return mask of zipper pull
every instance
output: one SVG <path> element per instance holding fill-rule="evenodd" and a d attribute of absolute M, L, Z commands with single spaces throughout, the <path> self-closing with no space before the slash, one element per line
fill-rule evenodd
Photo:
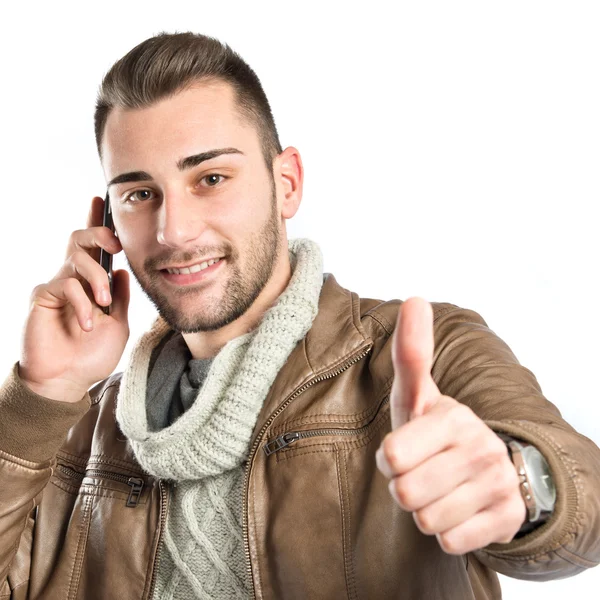
<path fill-rule="evenodd" d="M 144 484 L 143 479 L 134 477 L 130 477 L 128 480 L 128 484 L 131 488 L 126 504 L 127 507 L 134 507 L 138 504 Z"/>
<path fill-rule="evenodd" d="M 301 437 L 299 432 L 289 432 L 281 435 L 264 445 L 263 449 L 266 455 L 268 456 L 277 451 L 287 446 Z"/>

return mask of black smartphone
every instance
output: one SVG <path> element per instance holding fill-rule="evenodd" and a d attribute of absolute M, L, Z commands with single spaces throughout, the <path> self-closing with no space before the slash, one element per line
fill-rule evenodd
<path fill-rule="evenodd" d="M 113 296 L 113 284 L 112 269 L 113 255 L 102 248 L 100 250 L 100 263 L 107 273 L 108 277 L 111 299 Z M 109 198 L 109 192 L 107 191 L 104 202 L 103 225 L 110 228 L 113 233 L 115 232 L 112 216 Z M 110 305 L 106 306 L 103 306 L 102 309 L 105 314 L 110 314 Z"/>

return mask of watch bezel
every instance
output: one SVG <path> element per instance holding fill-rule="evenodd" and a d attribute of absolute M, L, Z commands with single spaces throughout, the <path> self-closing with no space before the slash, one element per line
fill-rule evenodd
<path fill-rule="evenodd" d="M 523 457 L 524 466 L 537 503 L 542 513 L 547 512 L 551 512 L 556 502 L 556 487 L 552 485 L 552 497 L 549 504 L 545 501 L 548 495 L 546 491 L 539 488 L 543 484 L 540 479 L 547 473 L 552 474 L 549 464 L 544 455 L 534 446 L 529 444 L 521 449 L 521 454 Z M 538 459 L 542 465 L 542 472 L 533 466 Z"/>

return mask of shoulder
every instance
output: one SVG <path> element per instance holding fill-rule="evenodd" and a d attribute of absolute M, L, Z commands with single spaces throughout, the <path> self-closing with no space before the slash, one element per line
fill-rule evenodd
<path fill-rule="evenodd" d="M 383 300 L 359 297 L 360 322 L 365 334 L 372 340 L 373 346 L 368 363 L 368 369 L 372 377 L 385 387 L 391 386 L 394 373 L 392 357 L 392 335 L 396 326 L 399 312 L 404 300 L 398 299 Z M 478 347 L 478 339 L 482 339 L 482 333 L 487 332 L 487 324 L 478 312 L 447 302 L 430 302 L 433 310 L 433 326 L 435 353 L 436 357 L 446 348 L 455 346 L 454 340 L 466 333 L 469 340 L 473 340 L 471 346 Z"/>
<path fill-rule="evenodd" d="M 391 335 L 396 325 L 399 310 L 404 301 L 400 299 L 381 300 L 377 299 L 359 297 L 360 305 L 360 314 L 361 322 L 366 329 L 376 335 Z M 434 323 L 442 316 L 452 311 L 463 310 L 458 305 L 447 302 L 430 302 L 432 306 Z"/>

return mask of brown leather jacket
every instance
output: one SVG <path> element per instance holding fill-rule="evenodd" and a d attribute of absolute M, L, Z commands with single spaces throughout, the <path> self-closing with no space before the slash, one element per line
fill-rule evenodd
<path fill-rule="evenodd" d="M 390 428 L 389 397 L 393 376 L 390 344 L 400 302 L 361 298 L 340 286 L 329 273 L 321 294 L 318 315 L 306 337 L 294 349 L 266 396 L 253 434 L 245 478 L 243 536 L 256 600 L 405 599 L 483 600 L 501 598 L 497 572 L 520 579 L 543 581 L 572 576 L 599 563 L 600 557 L 600 449 L 563 420 L 558 409 L 544 397 L 533 373 L 523 366 L 476 312 L 447 303 L 433 303 L 435 350 L 432 374 L 441 392 L 466 404 L 492 429 L 534 444 L 548 459 L 557 488 L 557 504 L 549 522 L 509 544 L 494 544 L 463 556 L 445 554 L 434 537 L 420 533 L 411 514 L 401 510 L 389 494 L 387 480 L 376 467 L 375 453 Z M 40 397 L 21 384 L 16 363 L 0 394 L 0 599 L 143 599 L 152 597 L 161 534 L 169 506 L 169 482 L 155 480 L 142 471 L 114 418 L 121 372 L 95 385 L 76 406 Z"/>

